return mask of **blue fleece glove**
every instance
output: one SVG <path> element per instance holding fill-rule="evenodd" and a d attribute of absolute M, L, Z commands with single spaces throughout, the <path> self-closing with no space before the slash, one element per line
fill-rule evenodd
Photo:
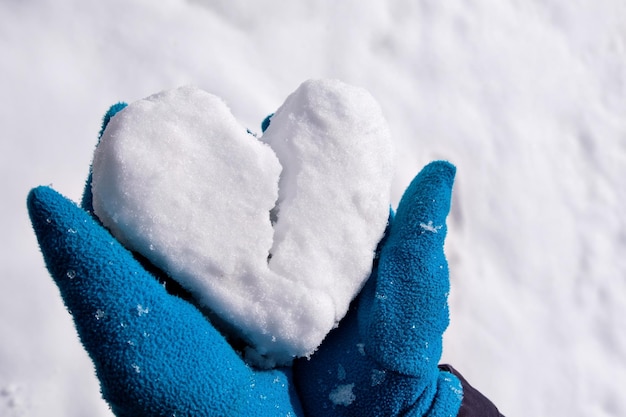
<path fill-rule="evenodd" d="M 102 394 L 116 416 L 303 416 L 302 410 L 292 382 L 291 368 L 263 371 L 256 371 L 247 366 L 227 341 L 191 303 L 169 293 L 163 284 L 156 279 L 157 271 L 147 272 L 152 268 L 123 247 L 92 215 L 92 197 L 88 181 L 81 208 L 47 186 L 32 189 L 28 197 L 28 210 L 47 266 L 59 289 L 66 306 L 72 315 L 82 343 L 90 355 L 101 383 Z M 103 131 L 109 119 L 126 105 L 119 104 L 112 107 L 104 118 Z"/>
<path fill-rule="evenodd" d="M 246 416 L 303 415 L 294 389 L 289 368 L 256 373 L 246 365 L 224 338 L 195 307 L 185 300 L 169 294 L 164 286 L 151 274 L 87 212 L 48 187 L 37 187 L 28 196 L 28 207 L 47 267 L 59 288 L 65 304 L 72 315 L 80 338 L 95 365 L 97 375 L 101 382 L 102 395 L 117 416 Z"/>
<path fill-rule="evenodd" d="M 166 288 L 158 279 L 162 274 L 136 255 L 126 250 L 93 216 L 89 183 L 80 207 L 48 187 L 35 187 L 28 196 L 28 210 L 47 266 L 73 318 L 82 343 L 94 362 L 103 395 L 117 416 L 319 416 L 456 415 L 461 401 L 460 385 L 454 376 L 437 371 L 437 362 L 441 353 L 441 334 L 447 325 L 447 268 L 442 249 L 454 169 L 449 163 L 437 162 L 429 165 L 416 178 L 407 191 L 380 247 L 380 258 L 366 287 L 338 328 L 331 333 L 310 360 L 298 360 L 293 368 L 258 371 L 247 366 L 227 341 L 189 301 L 171 294 L 171 280 Z M 110 118 L 125 105 L 120 104 L 112 107 L 105 117 L 103 129 Z"/>
<path fill-rule="evenodd" d="M 462 400 L 462 388 L 459 380 L 452 374 L 440 371 L 437 366 L 442 352 L 442 335 L 449 322 L 447 298 L 449 290 L 448 269 L 443 247 L 446 231 L 445 219 L 448 214 L 455 167 L 446 162 L 438 161 L 427 165 L 410 184 L 399 205 L 396 216 L 391 216 L 385 239 L 379 245 L 379 258 L 375 260 L 374 271 L 346 317 L 335 330 L 330 333 L 320 348 L 310 360 L 303 359 L 296 362 L 294 368 L 295 379 L 303 406 L 310 416 L 428 416 L 433 417 L 456 416 Z"/>

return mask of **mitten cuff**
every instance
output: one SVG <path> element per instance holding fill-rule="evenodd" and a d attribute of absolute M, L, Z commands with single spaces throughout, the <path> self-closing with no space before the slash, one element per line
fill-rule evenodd
<path fill-rule="evenodd" d="M 463 399 L 459 410 L 458 417 L 504 417 L 493 403 L 481 393 L 469 384 L 465 378 L 455 369 L 449 365 L 439 365 L 440 370 L 447 372 L 457 377 L 461 383 L 463 391 Z"/>

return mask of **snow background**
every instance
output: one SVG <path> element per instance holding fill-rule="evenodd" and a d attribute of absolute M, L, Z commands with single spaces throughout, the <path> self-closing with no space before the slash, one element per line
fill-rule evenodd
<path fill-rule="evenodd" d="M 626 3 L 620 0 L 438 1 L 431 0 L 246 2 L 242 0 L 85 1 L 77 0 L 1 1 L 0 6 L 0 117 L 1 239 L 0 267 L 0 416 L 111 416 L 101 399 L 90 361 L 82 349 L 56 288 L 45 270 L 25 209 L 26 194 L 33 185 L 50 184 L 73 200 L 79 200 L 104 111 L 117 100 L 131 102 L 161 90 L 191 83 L 224 98 L 242 123 L 259 132 L 261 120 L 306 78 L 330 77 L 367 88 L 382 106 L 395 139 L 397 167 L 393 191 L 394 206 L 412 177 L 428 160 L 446 158 L 458 166 L 447 246 L 453 290 L 451 296 L 452 325 L 446 335 L 444 360 L 454 365 L 507 415 L 626 416 L 626 333 L 624 329 L 626 282 L 626 221 L 622 207 L 626 202 L 626 112 Z"/>

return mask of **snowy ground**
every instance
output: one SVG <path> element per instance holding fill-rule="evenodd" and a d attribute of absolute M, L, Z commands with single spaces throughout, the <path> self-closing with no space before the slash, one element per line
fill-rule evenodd
<path fill-rule="evenodd" d="M 459 167 L 447 247 L 452 277 L 452 324 L 446 336 L 445 358 L 496 403 L 505 415 L 626 416 L 626 398 L 620 390 L 626 383 L 626 255 L 626 188 L 622 183 L 626 171 L 626 4 L 622 0 L 466 1 L 292 1 L 194 0 L 134 1 L 34 0 L 0 2 L 0 129 L 0 175 L 2 179 L 0 279 L 0 416 L 109 416 L 88 359 L 79 344 L 72 323 L 44 266 L 27 218 L 24 198 L 31 187 L 47 183 L 76 200 L 80 197 L 103 112 L 117 100 L 133 101 L 163 89 L 193 83 L 224 98 L 240 121 L 254 130 L 305 78 L 334 77 L 367 88 L 381 104 L 392 129 L 397 154 L 393 196 L 395 204 L 413 175 L 430 159 L 447 158 Z"/>

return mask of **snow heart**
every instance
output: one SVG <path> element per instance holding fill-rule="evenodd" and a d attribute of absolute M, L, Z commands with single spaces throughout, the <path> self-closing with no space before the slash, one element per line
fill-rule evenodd
<path fill-rule="evenodd" d="M 94 212 L 105 226 L 129 249 L 140 253 L 190 291 L 202 308 L 221 319 L 235 334 L 250 343 L 249 355 L 269 366 L 287 363 L 294 357 L 310 355 L 343 316 L 370 273 L 374 251 L 387 223 L 392 167 L 391 147 L 388 129 L 378 105 L 368 92 L 330 79 L 303 82 L 272 117 L 271 124 L 259 140 L 238 123 L 222 99 L 194 87 L 185 87 L 157 94 L 129 105 L 111 119 L 94 154 L 92 187 Z"/>

